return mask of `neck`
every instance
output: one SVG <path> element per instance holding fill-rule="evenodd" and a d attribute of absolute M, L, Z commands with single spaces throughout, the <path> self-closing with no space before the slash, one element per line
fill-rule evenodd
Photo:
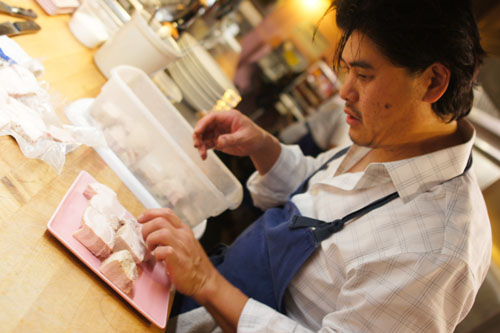
<path fill-rule="evenodd" d="M 348 172 L 355 172 L 362 171 L 371 163 L 391 162 L 427 154 L 463 143 L 464 139 L 458 130 L 457 121 L 446 124 L 445 123 L 431 131 L 420 133 L 413 135 L 411 140 L 408 140 L 394 144 L 390 144 L 374 148 L 368 152 L 365 156 L 352 167 Z"/>

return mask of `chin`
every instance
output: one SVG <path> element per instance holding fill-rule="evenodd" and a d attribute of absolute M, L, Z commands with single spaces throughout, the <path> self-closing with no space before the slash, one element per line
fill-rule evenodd
<path fill-rule="evenodd" d="M 358 136 L 357 136 L 349 131 L 349 136 L 352 142 L 358 146 L 371 147 L 372 147 L 372 141 L 361 138 Z"/>

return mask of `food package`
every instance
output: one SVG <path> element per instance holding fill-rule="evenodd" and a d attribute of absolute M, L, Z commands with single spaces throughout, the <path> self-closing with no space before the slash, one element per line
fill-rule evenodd
<path fill-rule="evenodd" d="M 18 63 L 3 51 L 0 63 L 0 135 L 10 135 L 15 139 L 24 155 L 29 158 L 38 158 L 52 166 L 57 173 L 61 172 L 65 162 L 65 155 L 82 144 L 95 147 L 106 146 L 106 142 L 101 132 L 93 127 L 74 126 L 63 124 L 58 117 L 53 106 L 53 98 L 44 86 L 43 82 L 39 82 L 34 73 L 28 68 Z"/>

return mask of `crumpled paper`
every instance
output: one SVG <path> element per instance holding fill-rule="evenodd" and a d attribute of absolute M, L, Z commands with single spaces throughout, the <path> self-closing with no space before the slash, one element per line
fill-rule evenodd
<path fill-rule="evenodd" d="M 51 96 L 48 92 L 40 83 L 29 68 L 17 63 L 8 57 L 3 56 L 7 54 L 3 51 L 2 60 L 0 64 L 0 135 L 9 135 L 15 138 L 22 152 L 26 157 L 41 159 L 53 167 L 57 173 L 61 173 L 65 160 L 65 155 L 83 144 L 94 147 L 101 147 L 106 146 L 106 141 L 101 131 L 93 127 L 74 126 L 63 124 L 58 117 L 51 102 Z M 39 73 L 39 66 L 37 66 L 37 73 Z"/>

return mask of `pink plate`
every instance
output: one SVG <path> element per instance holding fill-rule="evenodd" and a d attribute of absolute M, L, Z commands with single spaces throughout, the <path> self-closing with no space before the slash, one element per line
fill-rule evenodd
<path fill-rule="evenodd" d="M 101 261 L 76 239 L 72 235 L 81 225 L 81 221 L 84 211 L 90 202 L 84 197 L 83 192 L 88 184 L 96 181 L 91 175 L 82 170 L 65 195 L 48 223 L 48 230 L 63 244 L 95 273 L 128 302 L 143 315 L 154 324 L 161 328 L 165 328 L 166 324 L 170 291 L 170 281 L 166 275 L 164 266 L 161 262 L 141 263 L 142 273 L 135 283 L 132 294 L 128 295 L 122 291 L 109 280 L 100 272 L 99 268 Z"/>

